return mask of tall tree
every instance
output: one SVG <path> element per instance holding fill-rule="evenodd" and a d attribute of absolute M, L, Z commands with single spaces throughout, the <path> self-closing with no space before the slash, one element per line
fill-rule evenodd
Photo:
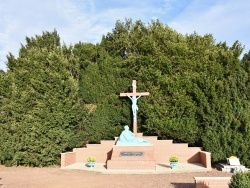
<path fill-rule="evenodd" d="M 0 92 L 0 103 L 3 113 L 0 114 L 0 131 L 4 133 L 0 138 L 0 159 L 2 163 L 38 165 L 49 165 L 58 163 L 60 152 L 82 145 L 86 142 L 98 142 L 102 139 L 111 139 L 119 134 L 124 124 L 132 124 L 131 104 L 129 99 L 122 99 L 118 97 L 120 92 L 131 92 L 131 80 L 136 79 L 138 90 L 149 91 L 151 96 L 138 100 L 138 118 L 139 130 L 150 135 L 157 135 L 161 138 L 170 138 L 177 142 L 187 142 L 191 145 L 202 146 L 211 153 L 213 161 L 221 160 L 231 155 L 237 155 L 245 165 L 250 166 L 248 161 L 250 132 L 249 99 L 250 94 L 249 81 L 249 53 L 244 55 L 243 60 L 239 61 L 243 48 L 237 40 L 230 48 L 225 42 L 216 43 L 211 33 L 201 36 L 196 33 L 183 35 L 157 20 L 147 24 L 129 19 L 124 22 L 117 21 L 114 29 L 102 38 L 101 43 L 96 45 L 81 42 L 69 47 L 60 44 L 60 39 L 56 31 L 31 38 L 26 38 L 27 45 L 21 47 L 17 60 L 11 53 L 8 57 L 8 66 L 9 70 L 7 74 L 0 74 L 1 83 L 0 88 L 7 88 Z"/>
<path fill-rule="evenodd" d="M 52 32 L 45 32 L 40 36 L 26 38 L 27 45 L 22 45 L 17 60 L 11 53 L 8 57 L 8 78 L 10 83 L 9 88 L 10 93 L 8 97 L 3 103 L 3 117 L 5 121 L 1 123 L 1 137 L 0 152 L 0 158 L 2 163 L 6 164 L 43 166 L 59 164 L 60 160 L 60 153 L 76 146 L 80 142 L 78 138 L 79 134 L 78 125 L 82 117 L 80 102 L 78 95 L 77 60 L 67 54 L 69 54 L 70 48 L 60 44 L 60 38 L 56 31 Z"/>
<path fill-rule="evenodd" d="M 114 139 L 115 136 L 118 136 L 122 129 L 122 125 L 123 125 L 129 122 L 129 119 L 126 120 L 122 114 L 126 113 L 130 114 L 128 110 L 122 111 L 125 109 L 122 106 L 124 101 L 119 100 L 119 93 L 122 87 L 122 80 L 120 74 L 120 70 L 118 66 L 119 62 L 121 62 L 121 58 L 114 58 L 107 54 L 104 48 L 99 45 L 94 46 L 94 45 L 86 43 L 79 43 L 75 45 L 74 54 L 79 57 L 80 61 L 81 68 L 80 77 L 80 96 L 84 102 L 85 110 L 87 114 L 84 118 L 83 122 L 83 126 L 86 134 L 85 137 L 87 142 L 100 142 L 101 139 Z"/>
<path fill-rule="evenodd" d="M 104 37 L 101 44 L 111 56 L 118 56 L 122 58 L 121 68 L 124 77 L 137 80 L 143 90 L 149 88 L 151 95 L 140 102 L 140 123 L 144 125 L 141 130 L 149 134 L 155 134 L 163 138 L 171 138 L 177 141 L 184 141 L 197 146 L 204 146 L 208 151 L 212 152 L 213 161 L 224 159 L 228 156 L 233 155 L 237 155 L 243 160 L 245 164 L 250 164 L 246 159 L 246 155 L 239 151 L 243 148 L 245 152 L 249 147 L 247 146 L 249 130 L 247 132 L 249 125 L 249 101 L 246 96 L 247 90 L 247 73 L 242 67 L 239 59 L 243 49 L 240 43 L 236 41 L 231 48 L 225 43 L 216 43 L 211 34 L 201 36 L 196 33 L 185 35 L 180 34 L 157 20 L 146 25 L 140 21 L 132 22 L 132 20 L 127 20 L 124 22 L 118 21 L 114 29 Z"/>

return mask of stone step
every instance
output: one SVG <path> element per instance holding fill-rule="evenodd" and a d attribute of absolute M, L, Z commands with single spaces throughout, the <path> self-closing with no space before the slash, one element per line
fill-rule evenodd
<path fill-rule="evenodd" d="M 101 148 L 112 148 L 113 147 L 115 143 L 113 144 L 87 144 L 87 147 L 85 148 L 92 149 L 97 149 L 97 150 Z"/>
<path fill-rule="evenodd" d="M 143 133 L 137 133 L 136 137 L 142 138 L 143 137 Z"/>
<path fill-rule="evenodd" d="M 101 140 L 101 145 L 114 145 L 116 141 L 114 140 Z"/>
<path fill-rule="evenodd" d="M 86 144 L 86 148 L 90 148 L 94 147 L 97 148 L 95 147 L 100 147 L 100 144 Z"/>
<path fill-rule="evenodd" d="M 154 141 L 157 141 L 158 139 L 158 137 L 156 136 L 144 136 L 141 138 L 152 142 Z"/>
<path fill-rule="evenodd" d="M 173 147 L 178 148 L 184 148 L 182 149 L 188 148 L 188 143 L 173 143 Z"/>

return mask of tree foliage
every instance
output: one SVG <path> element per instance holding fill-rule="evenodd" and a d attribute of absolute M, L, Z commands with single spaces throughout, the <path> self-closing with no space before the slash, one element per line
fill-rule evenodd
<path fill-rule="evenodd" d="M 72 46 L 61 45 L 57 32 L 44 32 L 42 36 L 37 36 L 26 39 L 27 44 L 21 46 L 19 57 L 15 58 L 11 53 L 8 57 L 8 73 L 0 73 L 0 85 L 1 91 L 0 108 L 4 111 L 0 115 L 1 120 L 0 131 L 4 133 L 0 138 L 0 159 L 2 163 L 36 165 L 49 165 L 58 163 L 60 152 L 89 143 L 97 143 L 102 139 L 111 139 L 119 135 L 125 124 L 132 125 L 131 101 L 127 97 L 119 98 L 119 92 L 132 92 L 131 81 L 137 79 L 137 92 L 143 92 L 147 91 L 151 94 L 138 100 L 138 119 L 139 131 L 149 135 L 155 135 L 163 139 L 172 139 L 176 142 L 187 142 L 193 146 L 203 146 L 205 150 L 211 152 L 213 161 L 218 161 L 232 155 L 239 157 L 242 163 L 249 166 L 249 112 L 250 76 L 249 52 L 240 59 L 243 48 L 237 40 L 231 47 L 224 42 L 217 43 L 210 33 L 202 36 L 195 33 L 183 35 L 157 20 L 147 24 L 128 19 L 123 22 L 117 21 L 113 30 L 103 37 L 100 44 L 93 44 L 80 42 Z"/>
<path fill-rule="evenodd" d="M 229 188 L 249 188 L 250 186 L 250 173 L 248 172 L 242 172 L 238 173 L 232 176 L 232 177 L 229 184 Z"/>
<path fill-rule="evenodd" d="M 128 123 L 129 117 L 127 115 L 128 119 L 125 119 L 124 114 L 130 114 L 128 109 L 127 111 L 121 106 L 124 106 L 124 102 L 119 99 L 119 93 L 122 89 L 123 84 L 123 80 L 120 76 L 120 70 L 118 66 L 120 59 L 111 57 L 98 45 L 94 46 L 89 44 L 80 43 L 75 45 L 75 54 L 80 54 L 82 68 L 80 74 L 80 95 L 85 104 L 85 108 L 87 115 L 84 117 L 83 124 L 86 135 L 86 140 L 89 142 L 98 142 L 102 139 L 114 139 L 115 136 L 118 136 L 122 129 L 120 125 L 124 125 L 124 123 Z"/>
<path fill-rule="evenodd" d="M 0 155 L 0 162 L 11 165 L 23 165 L 42 166 L 59 164 L 59 159 L 60 153 L 76 146 L 76 143 L 81 142 L 77 136 L 79 122 L 82 116 L 78 94 L 78 82 L 74 68 L 77 60 L 67 56 L 68 47 L 60 45 L 60 39 L 56 31 L 52 32 L 44 32 L 42 36 L 38 36 L 26 39 L 27 44 L 20 49 L 19 58 L 15 59 L 11 54 L 8 57 L 8 66 L 9 70 L 7 75 L 9 83 L 8 88 L 8 95 L 4 96 L 2 110 Z"/>
<path fill-rule="evenodd" d="M 230 47 L 224 42 L 216 43 L 211 34 L 201 36 L 196 33 L 187 35 L 183 35 L 177 32 L 157 21 L 152 21 L 150 24 L 146 25 L 139 21 L 133 22 L 127 19 L 125 23 L 118 21 L 114 30 L 103 39 L 102 44 L 109 53 L 114 56 L 119 56 L 124 60 L 121 69 L 125 70 L 122 75 L 128 78 L 137 80 L 143 90 L 149 90 L 151 95 L 141 101 L 144 104 L 140 104 L 142 113 L 140 112 L 144 132 L 157 135 L 163 138 L 172 138 L 175 142 L 184 141 L 197 146 L 204 146 L 204 148 L 212 153 L 213 162 L 224 159 L 228 156 L 235 155 L 239 156 L 243 163 L 250 165 L 247 159 L 249 145 L 248 147 L 249 137 L 249 102 L 248 98 L 249 86 L 248 72 L 243 67 L 239 57 L 243 49 L 240 43 L 237 41 Z"/>

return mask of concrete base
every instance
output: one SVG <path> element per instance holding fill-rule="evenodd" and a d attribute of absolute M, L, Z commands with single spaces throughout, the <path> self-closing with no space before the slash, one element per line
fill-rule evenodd
<path fill-rule="evenodd" d="M 217 169 L 222 171 L 223 172 L 232 172 L 232 173 L 236 170 L 237 172 L 242 171 L 242 172 L 247 171 L 248 171 L 247 167 L 246 169 L 245 166 L 241 165 L 230 165 L 222 163 L 218 163 L 216 164 L 215 165 L 215 166 Z"/>
<path fill-rule="evenodd" d="M 173 170 L 173 168 L 172 170 L 169 163 L 166 163 L 156 164 L 156 169 L 154 170 L 131 170 L 120 169 L 108 170 L 107 167 L 106 163 L 96 163 L 94 168 L 92 169 L 87 166 L 86 163 L 75 163 L 66 167 L 62 167 L 61 169 L 66 170 L 80 170 L 100 173 L 105 174 L 161 174 L 178 173 L 197 172 L 208 172 L 212 170 L 212 169 L 205 168 L 204 166 L 199 163 L 181 163 L 179 164 L 177 169 Z"/>
<path fill-rule="evenodd" d="M 107 170 L 114 169 L 137 170 L 155 170 L 156 166 L 154 158 L 154 147 L 153 145 L 149 146 L 116 146 L 116 144 L 113 148 L 111 159 L 107 161 Z"/>

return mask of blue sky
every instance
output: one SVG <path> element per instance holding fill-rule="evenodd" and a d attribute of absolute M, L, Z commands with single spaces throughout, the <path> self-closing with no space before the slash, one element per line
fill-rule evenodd
<path fill-rule="evenodd" d="M 25 44 L 25 36 L 31 37 L 35 35 L 41 35 L 43 31 L 52 31 L 56 29 L 61 37 L 61 41 L 67 44 L 74 44 L 80 41 L 96 43 L 100 42 L 102 35 L 113 30 L 116 20 L 124 21 L 127 18 L 132 18 L 133 21 L 140 20 L 147 24 L 153 19 L 158 19 L 163 23 L 168 25 L 177 31 L 183 34 L 196 32 L 201 35 L 212 33 L 217 42 L 226 41 L 230 46 L 237 40 L 246 47 L 244 52 L 250 51 L 250 36 L 248 36 L 250 32 L 250 0 L 244 0 L 239 1 L 231 0 L 131 0 L 36 0 L 0 0 L 0 69 L 7 70 L 6 65 L 6 55 L 10 52 L 17 58 L 21 44 Z"/>

